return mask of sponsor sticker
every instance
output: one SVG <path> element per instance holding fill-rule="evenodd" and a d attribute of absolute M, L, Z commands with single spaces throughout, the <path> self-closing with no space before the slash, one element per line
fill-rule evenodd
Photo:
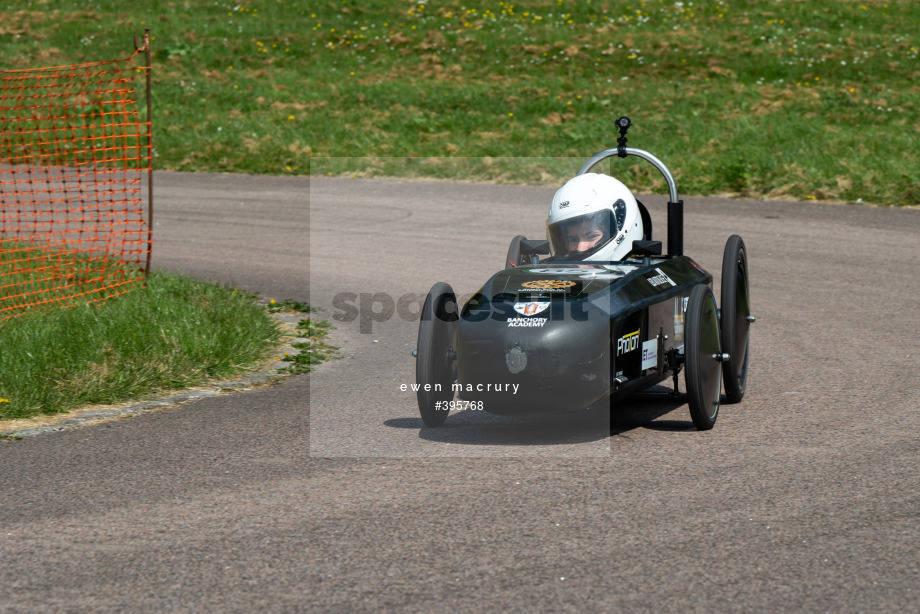
<path fill-rule="evenodd" d="M 558 208 L 560 209 L 564 209 L 568 207 L 570 203 L 570 201 L 563 201 L 559 203 Z"/>
<path fill-rule="evenodd" d="M 643 370 L 651 368 L 657 368 L 658 360 L 657 361 L 658 338 L 643 342 L 642 347 L 642 358 L 641 369 Z"/>
<path fill-rule="evenodd" d="M 612 265 L 603 265 L 603 268 L 609 271 L 621 273 L 625 275 L 639 268 L 639 265 L 623 264 L 614 264 Z"/>
<path fill-rule="evenodd" d="M 514 304 L 515 311 L 520 314 L 526 316 L 532 316 L 540 313 L 546 310 L 550 306 L 550 302 L 519 302 Z"/>
<path fill-rule="evenodd" d="M 530 289 L 549 290 L 560 290 L 571 287 L 576 285 L 576 282 L 565 280 L 552 279 L 554 280 L 535 280 L 522 283 L 522 287 Z"/>
<path fill-rule="evenodd" d="M 639 338 L 640 330 L 636 330 L 635 332 L 629 333 L 618 339 L 617 346 L 617 357 L 637 349 L 639 345 Z"/>
<path fill-rule="evenodd" d="M 526 272 L 534 274 L 547 275 L 570 275 L 585 274 L 597 269 L 598 267 L 591 265 L 592 266 L 568 267 L 539 267 L 526 269 Z"/>
<path fill-rule="evenodd" d="M 515 318 L 511 318 L 507 319 L 508 327 L 543 327 L 549 319 L 547 318 L 534 318 L 519 317 Z"/>
<path fill-rule="evenodd" d="M 677 285 L 674 281 L 659 268 L 654 269 L 659 274 L 652 277 L 646 278 L 651 285 L 656 287 L 661 286 L 669 283 L 672 287 Z"/>
<path fill-rule="evenodd" d="M 543 266 L 524 269 L 527 273 L 539 275 L 580 275 L 611 272 L 623 275 L 629 274 L 639 268 L 639 265 L 625 264 L 593 264 L 591 265 L 567 266 Z"/>
<path fill-rule="evenodd" d="M 620 265 L 603 265 L 603 266 L 590 271 L 585 274 L 579 275 L 579 279 L 588 280 L 594 280 L 612 282 L 621 278 L 635 270 L 638 266 Z"/>

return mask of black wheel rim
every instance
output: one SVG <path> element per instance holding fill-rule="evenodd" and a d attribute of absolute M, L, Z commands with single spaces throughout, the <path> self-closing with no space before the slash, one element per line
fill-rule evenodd
<path fill-rule="evenodd" d="M 750 323 L 748 319 L 750 315 L 749 294 L 747 275 L 746 256 L 743 249 L 738 252 L 735 269 L 735 302 L 734 335 L 733 346 L 727 351 L 731 351 L 732 373 L 740 389 L 744 390 L 748 360 L 749 333 Z"/>
<path fill-rule="evenodd" d="M 417 393 L 419 411 L 426 426 L 440 426 L 446 419 L 450 410 L 442 404 L 454 398 L 453 385 L 457 374 L 456 359 L 457 335 L 459 324 L 459 315 L 456 298 L 449 284 L 437 283 L 430 291 L 422 310 L 419 330 L 416 361 L 416 380 L 420 387 Z"/>
<path fill-rule="evenodd" d="M 443 295 L 439 298 L 435 311 L 435 324 L 433 328 L 433 349 L 432 360 L 434 368 L 433 374 L 436 382 L 449 389 L 456 378 L 456 346 L 457 322 L 458 316 L 456 307 L 456 301 L 453 296 Z"/>
<path fill-rule="evenodd" d="M 717 306 L 713 296 L 710 293 L 704 303 L 700 327 L 699 372 L 700 391 L 704 405 L 703 410 L 708 419 L 714 420 L 718 412 L 722 384 L 721 373 L 719 328 Z"/>
<path fill-rule="evenodd" d="M 749 350 L 750 308 L 749 281 L 745 246 L 740 236 L 732 235 L 726 244 L 723 260 L 721 306 L 722 347 L 730 357 L 723 365 L 723 375 L 727 402 L 736 403 L 741 401 L 745 392 Z"/>
<path fill-rule="evenodd" d="M 700 430 L 708 430 L 714 426 L 718 413 L 721 399 L 722 377 L 722 359 L 719 320 L 717 306 L 711 290 L 708 286 L 695 286 L 692 291 L 688 303 L 685 333 L 685 357 L 686 371 L 685 376 L 689 409 L 694 425 Z"/>

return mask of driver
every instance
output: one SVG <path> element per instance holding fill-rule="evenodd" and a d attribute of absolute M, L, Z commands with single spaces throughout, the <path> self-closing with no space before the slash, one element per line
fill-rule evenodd
<path fill-rule="evenodd" d="M 571 179 L 557 191 L 551 204 L 547 221 L 547 235 L 553 259 L 572 260 L 615 261 L 625 259 L 632 249 L 633 241 L 644 239 L 644 233 L 641 216 L 635 198 L 626 186 L 619 181 L 606 175 L 588 173 Z"/>
<path fill-rule="evenodd" d="M 586 253 L 612 234 L 607 222 L 602 213 L 585 215 L 563 223 L 563 233 L 568 253 Z"/>

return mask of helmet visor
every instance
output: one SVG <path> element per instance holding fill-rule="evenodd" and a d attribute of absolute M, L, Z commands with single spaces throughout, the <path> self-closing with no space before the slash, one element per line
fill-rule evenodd
<path fill-rule="evenodd" d="M 581 259 L 586 258 L 600 249 L 610 241 L 619 231 L 617 221 L 612 211 L 608 209 L 598 211 L 568 219 L 548 225 L 548 234 L 552 256 L 573 259 Z"/>

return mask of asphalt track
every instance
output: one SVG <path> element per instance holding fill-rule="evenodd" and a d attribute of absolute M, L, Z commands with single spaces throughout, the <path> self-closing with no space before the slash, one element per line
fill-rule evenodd
<path fill-rule="evenodd" d="M 192 402 L 179 408 L 71 431 L 0 442 L 0 611 L 472 611 L 905 612 L 920 605 L 920 391 L 918 361 L 920 211 L 811 203 L 769 202 L 687 197 L 685 251 L 718 278 L 724 242 L 732 232 L 743 235 L 748 248 L 755 315 L 747 396 L 739 405 L 724 405 L 714 431 L 695 432 L 685 404 L 664 399 L 635 399 L 604 419 L 515 419 L 468 412 L 452 416 L 442 429 L 421 428 L 413 393 L 399 390 L 413 381 L 416 325 L 395 311 L 399 299 L 441 280 L 468 294 L 501 266 L 512 235 L 539 236 L 552 189 L 367 179 L 298 179 L 159 173 L 155 266 L 244 287 L 268 297 L 310 299 L 330 319 L 347 314 L 332 303 L 363 294 L 382 315 L 334 321 L 342 358 L 277 386 Z M 644 199 L 663 229 L 663 197 Z M 393 298 L 394 314 L 387 319 L 383 294 Z"/>

